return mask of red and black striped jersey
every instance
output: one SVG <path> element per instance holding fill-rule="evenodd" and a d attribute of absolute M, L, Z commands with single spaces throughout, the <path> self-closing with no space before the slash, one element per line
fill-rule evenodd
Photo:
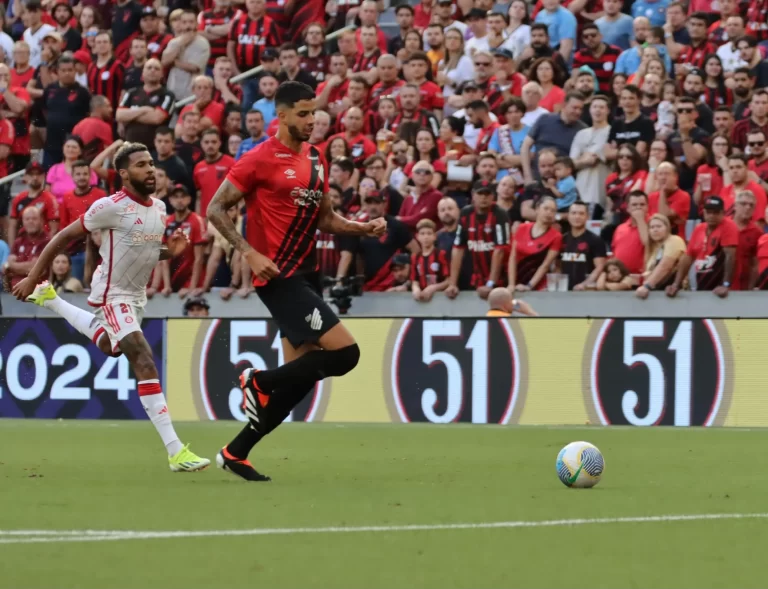
<path fill-rule="evenodd" d="M 398 79 L 393 83 L 385 83 L 380 81 L 373 85 L 369 93 L 369 109 L 374 110 L 378 109 L 378 102 L 381 97 L 388 96 L 396 99 L 398 97 L 400 89 L 405 85 L 405 80 Z"/>
<path fill-rule="evenodd" d="M 92 95 L 99 95 L 107 97 L 113 105 L 118 104 L 123 88 L 123 84 L 125 76 L 125 69 L 122 63 L 113 56 L 103 67 L 99 67 L 95 61 L 88 67 L 87 74 L 89 89 Z"/>
<path fill-rule="evenodd" d="M 413 117 L 407 117 L 402 111 L 397 114 L 390 124 L 390 130 L 395 133 L 403 122 L 412 121 L 418 122 L 419 128 L 425 127 L 431 129 L 436 137 L 439 136 L 439 125 L 435 116 L 431 112 L 421 109 L 415 113 Z"/>
<path fill-rule="evenodd" d="M 716 53 L 717 47 L 713 44 L 709 42 L 705 42 L 697 47 L 693 47 L 692 45 L 686 46 L 679 55 L 676 61 L 680 64 L 690 64 L 696 68 L 703 68 L 705 59 L 707 55 Z"/>
<path fill-rule="evenodd" d="M 490 278 L 493 252 L 497 249 L 507 247 L 509 243 L 509 222 L 506 212 L 497 205 L 493 205 L 487 213 L 478 213 L 472 204 L 462 209 L 454 243 L 454 247 L 468 249 L 472 257 L 473 267 L 472 286 L 477 287 L 485 285 Z"/>
<path fill-rule="evenodd" d="M 226 179 L 243 193 L 247 212 L 246 240 L 256 249 L 270 258 L 279 269 L 279 278 L 316 271 L 317 266 L 316 253 L 316 233 L 320 203 L 328 188 L 329 169 L 323 155 L 312 145 L 303 142 L 300 154 L 283 145 L 277 138 L 272 137 L 242 156 L 230 170 Z M 254 286 L 262 286 L 264 282 L 255 277 Z"/>
<path fill-rule="evenodd" d="M 114 53 L 118 60 L 123 61 L 127 59 L 129 55 L 132 40 L 139 35 L 141 18 L 143 13 L 143 7 L 137 2 L 127 2 L 121 6 L 118 2 L 113 2 L 113 14 L 111 30 Z M 112 104 L 116 104 L 115 100 Z"/>
<path fill-rule="evenodd" d="M 731 106 L 733 103 L 733 97 L 732 90 L 724 86 L 721 88 L 713 88 L 706 86 L 704 86 L 702 98 L 705 104 L 713 111 L 720 106 Z"/>
<path fill-rule="evenodd" d="M 258 19 L 251 19 L 246 13 L 242 13 L 232 21 L 228 41 L 235 42 L 235 51 L 236 65 L 240 71 L 244 72 L 259 65 L 261 52 L 266 47 L 275 47 L 280 45 L 280 36 L 277 26 L 269 16 L 265 16 Z"/>
<path fill-rule="evenodd" d="M 694 266 L 696 273 L 696 290 L 701 291 L 710 291 L 723 283 L 725 279 L 726 254 L 724 248 L 738 248 L 739 240 L 739 233 L 738 226 L 729 218 L 724 218 L 714 230 L 710 230 L 706 223 L 701 223 L 694 229 L 688 244 L 687 254 L 694 260 Z M 730 280 L 736 279 L 735 271 Z M 736 262 L 734 257 L 734 270 Z"/>
<path fill-rule="evenodd" d="M 238 101 L 239 104 L 242 100 L 243 96 L 243 92 L 242 87 L 238 84 L 234 84 L 228 83 L 228 88 Z M 221 104 L 227 104 L 223 97 L 221 90 L 217 88 L 213 91 L 212 102 L 217 102 Z"/>
<path fill-rule="evenodd" d="M 361 52 L 357 56 L 355 62 L 351 70 L 356 73 L 364 73 L 369 71 L 376 66 L 377 61 L 381 55 L 381 51 L 377 48 L 368 56 Z"/>
<path fill-rule="evenodd" d="M 160 59 L 163 53 L 172 39 L 174 39 L 172 35 L 166 33 L 164 34 L 159 33 L 151 36 L 144 36 L 147 43 L 148 52 L 150 57 Z"/>
<path fill-rule="evenodd" d="M 421 289 L 424 289 L 428 286 L 441 283 L 449 277 L 450 274 L 446 251 L 435 248 L 429 254 L 419 253 L 411 255 L 411 270 L 410 281 L 418 283 Z"/>
<path fill-rule="evenodd" d="M 283 31 L 287 30 L 291 23 L 290 14 L 286 12 L 286 0 L 266 0 L 266 13 L 274 22 L 277 27 Z"/>
<path fill-rule="evenodd" d="M 615 64 L 621 52 L 621 48 L 608 44 L 603 44 L 605 48 L 603 52 L 600 56 L 596 56 L 585 48 L 581 49 L 574 54 L 573 61 L 573 69 L 576 70 L 583 66 L 589 67 L 597 78 L 599 86 L 600 93 L 611 93 L 611 82 L 614 72 Z"/>
<path fill-rule="evenodd" d="M 323 82 L 329 74 L 329 56 L 324 51 L 315 57 L 311 57 L 305 54 L 300 57 L 300 65 L 301 69 L 309 73 L 319 82 Z"/>
<path fill-rule="evenodd" d="M 204 31 L 207 26 L 219 26 L 229 24 L 237 12 L 231 7 L 223 11 L 210 10 L 202 12 L 198 15 L 198 30 Z M 228 35 L 225 35 L 215 40 L 209 40 L 210 48 L 210 55 L 208 65 L 212 69 L 217 58 L 227 55 L 227 51 Z"/>
<path fill-rule="evenodd" d="M 316 243 L 318 258 L 318 270 L 322 276 L 336 277 L 341 252 L 337 235 L 316 230 Z"/>

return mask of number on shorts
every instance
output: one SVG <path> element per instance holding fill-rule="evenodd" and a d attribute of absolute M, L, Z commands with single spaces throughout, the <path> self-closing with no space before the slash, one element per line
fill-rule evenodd
<path fill-rule="evenodd" d="M 120 309 L 122 314 L 128 314 L 130 313 L 130 309 L 129 305 L 125 303 L 121 303 L 120 305 Z"/>

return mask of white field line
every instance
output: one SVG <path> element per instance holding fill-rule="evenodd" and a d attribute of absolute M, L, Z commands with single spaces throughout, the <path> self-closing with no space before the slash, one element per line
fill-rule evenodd
<path fill-rule="evenodd" d="M 547 520 L 539 521 L 514 521 L 474 523 L 401 525 L 342 527 L 261 528 L 234 530 L 165 531 L 77 530 L 0 530 L 0 544 L 54 543 L 183 538 L 316 534 L 353 533 L 371 533 L 497 529 L 555 527 L 569 527 L 587 525 L 679 522 L 717 520 L 748 519 L 768 519 L 768 513 L 716 514 L 671 515 L 605 518 Z"/>

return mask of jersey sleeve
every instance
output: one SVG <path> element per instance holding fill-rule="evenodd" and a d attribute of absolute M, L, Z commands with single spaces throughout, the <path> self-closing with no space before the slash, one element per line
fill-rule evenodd
<path fill-rule="evenodd" d="M 81 216 L 81 221 L 86 231 L 91 232 L 99 230 L 116 228 L 120 218 L 117 212 L 115 203 L 109 198 L 105 197 L 93 203 L 86 213 Z"/>
<path fill-rule="evenodd" d="M 226 179 L 240 191 L 246 195 L 254 191 L 258 178 L 258 168 L 270 168 L 262 161 L 265 151 L 255 148 L 247 153 L 239 160 L 235 164 L 228 172 Z"/>
<path fill-rule="evenodd" d="M 468 233 L 466 225 L 466 216 L 462 215 L 457 226 L 456 235 L 454 242 L 454 247 L 461 248 L 466 248 L 468 241 Z"/>
<path fill-rule="evenodd" d="M 170 91 L 166 91 L 165 95 L 161 103 L 157 108 L 163 111 L 166 115 L 170 116 L 174 109 L 175 105 L 175 97 L 174 93 Z"/>
<path fill-rule="evenodd" d="M 559 253 L 562 246 L 563 236 L 558 230 L 555 235 L 549 247 L 549 251 L 556 251 Z"/>

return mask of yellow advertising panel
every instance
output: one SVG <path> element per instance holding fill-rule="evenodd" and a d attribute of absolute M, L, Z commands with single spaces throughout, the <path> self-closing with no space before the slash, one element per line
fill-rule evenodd
<path fill-rule="evenodd" d="M 419 319 L 345 319 L 345 324 L 358 341 L 362 354 L 359 366 L 349 375 L 320 382 L 295 409 L 290 420 L 370 423 L 381 422 L 484 423 L 534 425 L 581 425 L 768 426 L 768 396 L 762 392 L 768 333 L 768 320 L 644 319 L 589 320 L 583 319 L 501 319 L 495 318 Z M 279 331 L 271 321 L 261 319 L 213 320 L 169 319 L 167 335 L 167 393 L 174 417 L 182 420 L 245 419 L 238 382 L 239 373 L 250 366 L 265 369 L 284 363 Z"/>

